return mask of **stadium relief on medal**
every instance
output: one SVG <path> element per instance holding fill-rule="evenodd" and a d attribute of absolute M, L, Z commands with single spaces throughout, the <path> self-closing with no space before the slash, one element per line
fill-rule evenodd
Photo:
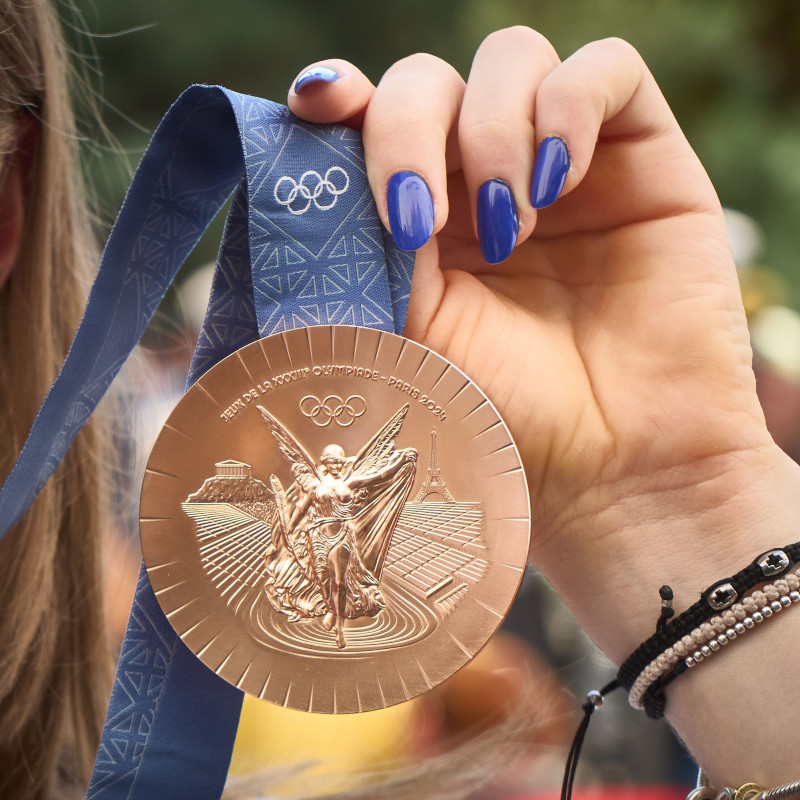
<path fill-rule="evenodd" d="M 448 617 L 487 571 L 483 505 L 474 498 L 457 497 L 449 488 L 439 462 L 438 429 L 447 417 L 442 408 L 410 383 L 365 367 L 320 365 L 304 368 L 265 380 L 239 396 L 220 417 L 229 424 L 245 409 L 261 418 L 265 459 L 258 465 L 225 458 L 181 506 L 195 527 L 202 567 L 230 611 L 241 620 L 254 639 L 271 648 L 288 653 L 357 655 L 401 647 L 426 638 Z M 268 396 L 277 388 L 326 375 L 347 377 L 351 393 L 322 392 L 313 380 L 291 413 L 270 411 Z M 412 403 L 421 403 L 431 413 L 432 425 L 414 446 L 397 446 Z M 371 383 L 397 390 L 397 410 L 386 412 L 378 427 L 366 423 Z M 348 431 L 350 453 L 340 435 Z"/>

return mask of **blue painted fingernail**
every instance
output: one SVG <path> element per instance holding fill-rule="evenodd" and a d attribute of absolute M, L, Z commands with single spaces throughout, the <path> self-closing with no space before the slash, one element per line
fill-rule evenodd
<path fill-rule="evenodd" d="M 534 208 L 541 209 L 551 205 L 560 196 L 570 165 L 570 159 L 566 144 L 562 139 L 555 137 L 549 137 L 542 142 L 536 155 L 531 185 L 531 203 Z"/>
<path fill-rule="evenodd" d="M 481 185 L 478 192 L 477 211 L 478 236 L 483 256 L 487 263 L 496 264 L 505 260 L 512 252 L 516 244 L 519 226 L 517 208 L 510 188 L 503 180 L 491 179 Z"/>
<path fill-rule="evenodd" d="M 339 73 L 329 67 L 321 66 L 316 66 L 308 69 L 299 75 L 296 80 L 294 86 L 294 91 L 297 95 L 304 87 L 314 83 L 325 82 L 330 83 L 335 81 L 340 77 Z"/>
<path fill-rule="evenodd" d="M 391 233 L 397 246 L 404 251 L 416 250 L 424 245 L 432 236 L 434 221 L 434 209 L 432 196 L 426 182 L 416 173 L 408 171 L 401 171 L 391 176 L 387 188 L 387 205 Z"/>

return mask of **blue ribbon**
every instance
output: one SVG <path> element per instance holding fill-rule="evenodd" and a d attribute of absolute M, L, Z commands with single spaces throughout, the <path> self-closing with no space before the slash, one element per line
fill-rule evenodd
<path fill-rule="evenodd" d="M 218 259 L 208 310 L 192 363 L 188 386 L 225 355 L 262 336 L 302 325 L 351 324 L 403 332 L 414 257 L 397 250 L 381 224 L 369 191 L 359 133 L 338 126 L 318 127 L 296 120 L 285 107 L 217 87 L 193 86 L 180 96 L 159 125 L 137 170 L 108 241 L 84 316 L 61 371 L 41 408 L 22 451 L 0 494 L 0 538 L 24 515 L 141 336 L 178 269 L 228 196 L 235 190 Z M 181 642 L 162 613 L 142 567 L 89 793 L 91 800 L 215 800 L 220 796 L 229 764 L 243 694 L 206 668 Z"/>

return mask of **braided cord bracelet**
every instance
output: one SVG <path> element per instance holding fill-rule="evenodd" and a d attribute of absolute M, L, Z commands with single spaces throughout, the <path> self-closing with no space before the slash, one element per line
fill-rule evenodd
<path fill-rule="evenodd" d="M 687 669 L 693 667 L 735 639 L 781 610 L 800 601 L 800 578 L 794 571 L 781 579 L 762 587 L 718 615 L 713 616 L 669 647 L 648 665 L 637 678 L 629 693 L 630 706 L 639 709 L 645 708 L 644 698 L 648 688 L 672 670 L 683 660 Z"/>
<path fill-rule="evenodd" d="M 717 582 L 702 592 L 700 599 L 667 625 L 660 625 L 657 632 L 636 649 L 622 665 L 616 676 L 626 691 L 630 691 L 639 675 L 660 655 L 700 625 L 731 606 L 745 593 L 764 581 L 784 575 L 800 558 L 800 542 L 785 547 L 769 550 L 759 556 L 745 568 L 731 577 Z"/>
<path fill-rule="evenodd" d="M 673 593 L 669 586 L 661 586 L 662 609 L 655 634 L 642 643 L 622 664 L 615 679 L 600 690 L 589 692 L 583 706 L 584 716 L 577 730 L 566 762 L 561 796 L 563 800 L 569 800 L 585 735 L 593 712 L 602 705 L 605 696 L 620 686 L 625 687 L 635 708 L 643 707 L 650 718 L 663 717 L 666 702 L 664 691 L 671 681 L 709 656 L 718 649 L 783 609 L 800 601 L 800 570 L 782 580 L 800 559 L 800 542 L 764 552 L 742 570 L 729 578 L 718 581 L 702 592 L 699 600 L 671 622 Z M 800 800 L 800 781 L 767 791 L 753 783 L 736 790 L 724 789 L 719 795 L 705 783 L 693 790 L 686 800 Z M 756 587 L 772 579 L 777 579 L 759 591 Z"/>

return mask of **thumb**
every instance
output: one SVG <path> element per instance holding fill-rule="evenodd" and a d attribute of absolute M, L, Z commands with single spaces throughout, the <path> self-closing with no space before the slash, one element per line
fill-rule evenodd
<path fill-rule="evenodd" d="M 304 120 L 314 123 L 337 123 L 361 130 L 366 108 L 376 88 L 360 70 L 349 62 L 338 59 L 329 59 L 309 66 L 300 72 L 294 81 L 288 95 L 288 106 L 295 115 Z"/>

